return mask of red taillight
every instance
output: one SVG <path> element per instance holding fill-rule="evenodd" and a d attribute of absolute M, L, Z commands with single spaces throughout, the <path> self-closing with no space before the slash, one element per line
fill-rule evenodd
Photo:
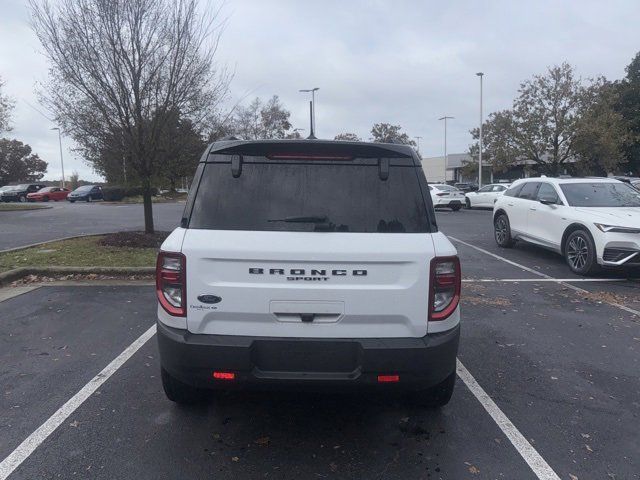
<path fill-rule="evenodd" d="M 235 380 L 235 373 L 231 372 L 227 372 L 215 371 L 213 373 L 213 378 L 219 380 Z"/>
<path fill-rule="evenodd" d="M 439 321 L 448 318 L 456 309 L 459 303 L 461 286 L 461 272 L 459 259 L 456 255 L 449 257 L 436 257 L 431 262 L 430 269 L 429 316 L 429 321 Z"/>
<path fill-rule="evenodd" d="M 156 290 L 158 300 L 164 309 L 168 313 L 173 316 L 186 316 L 186 258 L 182 253 L 164 252 L 160 251 L 158 255 L 156 269 Z"/>
<path fill-rule="evenodd" d="M 378 375 L 377 379 L 379 383 L 394 383 L 399 382 L 400 378 L 399 375 Z"/>
<path fill-rule="evenodd" d="M 340 161 L 348 161 L 353 159 L 353 156 L 337 155 L 315 154 L 295 154 L 284 153 L 280 154 L 270 154 L 266 157 L 272 160 L 317 160 Z"/>

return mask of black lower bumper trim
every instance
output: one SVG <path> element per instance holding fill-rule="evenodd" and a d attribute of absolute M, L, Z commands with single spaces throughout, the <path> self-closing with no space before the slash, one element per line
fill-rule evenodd
<path fill-rule="evenodd" d="M 158 322 L 158 340 L 162 367 L 173 377 L 189 385 L 204 388 L 260 388 L 293 386 L 297 388 L 310 387 L 314 389 L 336 388 L 343 389 L 382 386 L 387 389 L 406 390 L 426 389 L 443 381 L 455 370 L 460 331 L 459 325 L 446 332 L 428 335 L 421 338 L 350 339 L 286 338 L 191 334 L 186 330 L 172 328 Z M 213 371 L 234 372 L 234 381 L 213 379 Z M 379 384 L 378 375 L 399 375 L 400 382 Z"/>

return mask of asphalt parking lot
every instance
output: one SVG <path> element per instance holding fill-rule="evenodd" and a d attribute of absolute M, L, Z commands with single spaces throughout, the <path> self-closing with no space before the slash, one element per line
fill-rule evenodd
<path fill-rule="evenodd" d="M 179 408 L 167 400 L 162 392 L 154 331 L 155 301 L 153 286 L 52 286 L 35 289 L 0 303 L 0 480 L 55 478 L 230 478 L 560 479 L 640 479 L 640 361 L 640 285 L 637 272 L 607 273 L 588 281 L 572 275 L 559 256 L 523 245 L 507 251 L 494 246 L 490 211 L 439 212 L 437 222 L 458 248 L 463 268 L 463 322 L 458 383 L 451 403 L 440 411 L 420 411 L 383 396 L 373 398 L 271 394 L 235 394 L 203 407 Z"/>
<path fill-rule="evenodd" d="M 50 202 L 47 209 L 24 211 L 0 212 L 0 251 L 41 242 L 49 241 L 76 235 L 107 233 L 125 230 L 144 230 L 143 204 L 105 204 L 101 202 L 86 203 Z M 155 228 L 162 231 L 169 231 L 178 226 L 185 203 L 158 203 L 153 206 Z"/>

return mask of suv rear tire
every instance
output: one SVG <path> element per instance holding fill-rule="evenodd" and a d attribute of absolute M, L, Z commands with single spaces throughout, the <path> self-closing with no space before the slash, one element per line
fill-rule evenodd
<path fill-rule="evenodd" d="M 410 393 L 408 398 L 410 405 L 422 408 L 439 408 L 448 404 L 452 396 L 456 379 L 456 373 L 455 371 L 439 384 L 426 390 L 422 390 Z"/>
<path fill-rule="evenodd" d="M 589 232 L 585 230 L 580 229 L 572 232 L 567 238 L 564 249 L 564 253 L 565 259 L 568 265 L 573 272 L 579 275 L 586 275 L 591 274 L 597 271 L 598 267 L 595 244 Z"/>
<path fill-rule="evenodd" d="M 501 213 L 495 218 L 494 223 L 494 237 L 496 242 L 500 247 L 505 248 L 511 248 L 515 243 L 511 235 L 510 223 L 508 217 L 505 213 Z"/>
<path fill-rule="evenodd" d="M 166 395 L 169 400 L 178 404 L 187 405 L 191 405 L 203 402 L 206 398 L 205 391 L 186 384 L 178 380 L 172 376 L 163 368 L 161 368 L 161 376 L 163 388 Z"/>
<path fill-rule="evenodd" d="M 453 205 L 451 208 L 451 210 L 455 212 L 459 211 L 462 207 L 462 205 Z"/>

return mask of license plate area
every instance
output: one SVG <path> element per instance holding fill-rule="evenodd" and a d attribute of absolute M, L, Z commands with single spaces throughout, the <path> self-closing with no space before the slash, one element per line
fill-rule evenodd
<path fill-rule="evenodd" d="M 253 343 L 251 353 L 252 362 L 255 367 L 262 372 L 315 373 L 349 373 L 357 369 L 359 365 L 360 351 L 359 345 L 355 342 L 347 341 L 318 341 L 298 340 L 294 341 L 284 340 L 276 340 L 262 341 L 258 340 Z"/>

